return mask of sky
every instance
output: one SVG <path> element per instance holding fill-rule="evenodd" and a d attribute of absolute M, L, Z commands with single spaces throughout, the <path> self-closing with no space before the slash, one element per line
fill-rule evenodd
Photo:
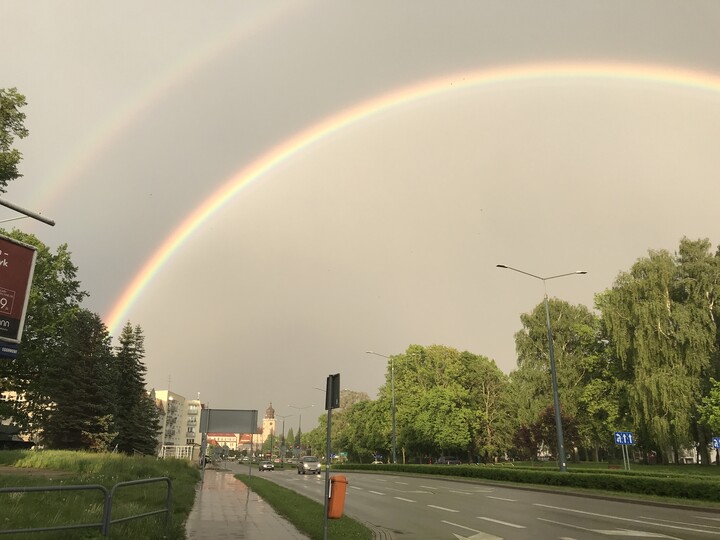
<path fill-rule="evenodd" d="M 543 300 L 542 282 L 495 266 L 501 263 L 544 277 L 585 269 L 588 273 L 547 281 L 547 295 L 593 308 L 594 298 L 652 248 L 675 252 L 682 236 L 719 243 L 716 212 L 720 186 L 720 4 L 713 1 L 455 1 L 333 2 L 212 1 L 100 2 L 93 0 L 18 2 L 0 0 L 0 88 L 16 87 L 26 98 L 28 137 L 15 145 L 23 154 L 20 179 L 10 184 L 4 199 L 54 220 L 55 227 L 25 219 L 3 224 L 33 234 L 53 249 L 67 243 L 88 299 L 82 305 L 101 315 L 115 338 L 127 320 L 145 331 L 147 386 L 202 399 L 210 408 L 276 410 L 293 428 L 301 415 L 305 432 L 323 412 L 326 376 L 340 372 L 342 387 L 376 396 L 388 373 L 387 360 L 364 353 L 399 354 L 412 344 L 441 344 L 489 357 L 507 374 L 516 366 L 514 335 L 520 328 L 520 317 Z M 0 208 L 0 220 L 18 216 L 12 210 Z"/>

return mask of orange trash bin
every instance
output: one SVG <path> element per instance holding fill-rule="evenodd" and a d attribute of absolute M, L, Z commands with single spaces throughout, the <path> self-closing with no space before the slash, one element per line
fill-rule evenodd
<path fill-rule="evenodd" d="M 339 475 L 330 477 L 330 490 L 328 506 L 328 518 L 334 519 L 338 519 L 342 517 L 346 492 L 347 480 L 345 476 Z"/>

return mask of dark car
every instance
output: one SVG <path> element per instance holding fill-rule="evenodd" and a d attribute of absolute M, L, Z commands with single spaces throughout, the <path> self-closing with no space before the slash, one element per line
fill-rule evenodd
<path fill-rule="evenodd" d="M 261 461 L 259 465 L 259 470 L 260 472 L 265 471 L 274 471 L 274 464 L 270 461 Z"/>
<path fill-rule="evenodd" d="M 460 465 L 461 461 L 456 457 L 450 457 L 444 456 L 437 459 L 436 464 L 456 465 Z"/>

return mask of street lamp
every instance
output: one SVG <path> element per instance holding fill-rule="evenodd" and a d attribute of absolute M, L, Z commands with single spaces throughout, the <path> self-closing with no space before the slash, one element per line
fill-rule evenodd
<path fill-rule="evenodd" d="M 566 458 L 564 449 L 563 434 L 558 390 L 555 360 L 548 300 L 546 281 L 562 277 L 573 275 L 583 275 L 588 273 L 585 271 L 576 271 L 547 277 L 543 277 L 515 268 L 501 264 L 497 264 L 496 267 L 511 270 L 541 280 L 545 289 L 544 301 L 546 316 L 546 322 L 549 347 L 550 365 L 553 395 L 555 412 L 555 418 L 558 452 L 559 470 L 566 473 Z"/>
<path fill-rule="evenodd" d="M 299 415 L 298 434 L 299 437 L 302 433 L 301 428 L 302 410 L 310 408 L 315 406 L 314 404 L 312 405 L 305 406 L 303 407 L 299 407 L 291 405 L 288 405 L 288 407 L 293 408 L 300 411 Z"/>
<path fill-rule="evenodd" d="M 392 356 L 388 356 L 372 351 L 366 351 L 366 354 L 376 355 L 391 360 L 391 399 L 392 403 L 391 407 L 392 423 L 392 460 L 393 464 L 397 464 L 396 453 L 396 412 L 395 405 L 394 382 L 394 361 Z"/>
<path fill-rule="evenodd" d="M 285 420 L 286 418 L 294 416 L 295 415 L 281 415 L 275 414 L 280 418 L 282 418 L 283 422 L 282 432 L 281 459 L 281 464 L 284 463 L 284 457 L 286 450 L 285 427 Z"/>

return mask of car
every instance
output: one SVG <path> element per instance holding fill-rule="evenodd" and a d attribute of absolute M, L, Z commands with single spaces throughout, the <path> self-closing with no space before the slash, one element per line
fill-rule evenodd
<path fill-rule="evenodd" d="M 261 461 L 259 464 L 259 470 L 260 472 L 265 471 L 274 471 L 274 464 L 270 461 Z"/>
<path fill-rule="evenodd" d="M 457 457 L 450 457 L 444 456 L 437 459 L 436 464 L 458 465 L 462 463 Z"/>
<path fill-rule="evenodd" d="M 383 463 L 383 462 L 379 460 L 376 460 L 371 463 L 374 465 L 384 464 Z"/>
<path fill-rule="evenodd" d="M 319 458 L 314 456 L 304 456 L 299 460 L 297 464 L 297 468 L 298 474 L 321 474 L 321 466 Z"/>

